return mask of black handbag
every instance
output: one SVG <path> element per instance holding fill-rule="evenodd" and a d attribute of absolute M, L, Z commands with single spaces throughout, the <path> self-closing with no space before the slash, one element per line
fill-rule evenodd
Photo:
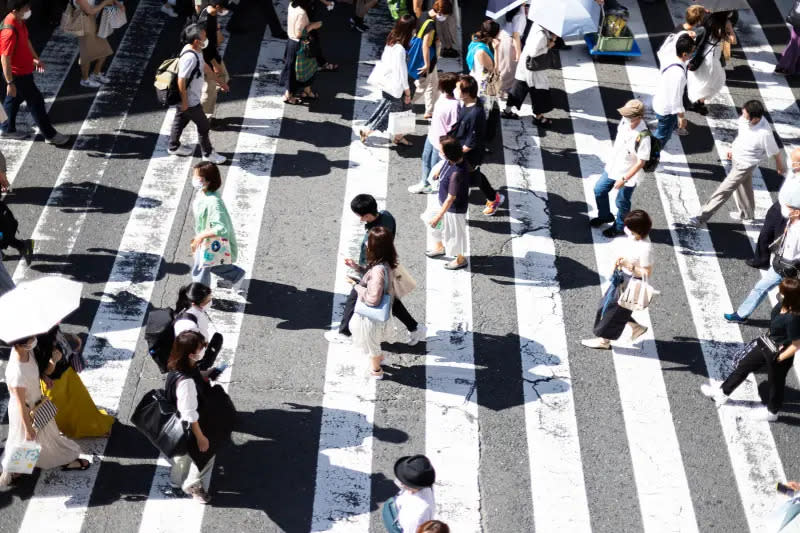
<path fill-rule="evenodd" d="M 783 257 L 783 253 L 785 246 L 785 239 L 790 225 L 788 223 L 786 228 L 780 238 L 778 239 L 769 246 L 769 250 L 773 253 L 772 267 L 781 277 L 788 278 L 798 278 L 800 274 L 800 260 L 788 260 Z"/>
<path fill-rule="evenodd" d="M 537 71 L 546 70 L 552 68 L 552 58 L 549 52 L 545 53 L 535 57 L 529 56 L 526 59 L 526 68 L 530 71 Z"/>
<path fill-rule="evenodd" d="M 186 454 L 188 448 L 187 427 L 181 420 L 177 411 L 177 406 L 168 400 L 164 390 L 154 389 L 145 394 L 131 416 L 131 423 L 162 453 L 169 458 Z"/>

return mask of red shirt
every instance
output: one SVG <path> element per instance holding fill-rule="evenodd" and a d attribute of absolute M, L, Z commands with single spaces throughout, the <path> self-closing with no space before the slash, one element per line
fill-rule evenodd
<path fill-rule="evenodd" d="M 9 13 L 3 21 L 3 24 L 16 27 L 16 32 L 11 29 L 4 29 L 0 31 L 0 55 L 5 56 L 11 56 L 11 68 L 13 76 L 20 76 L 32 74 L 34 70 L 34 58 L 29 46 L 29 37 L 28 30 L 24 22 L 15 18 L 13 13 Z"/>

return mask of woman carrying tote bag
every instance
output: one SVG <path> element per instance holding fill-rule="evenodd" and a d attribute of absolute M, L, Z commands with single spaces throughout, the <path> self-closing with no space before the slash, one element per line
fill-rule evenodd
<path fill-rule="evenodd" d="M 406 59 L 406 49 L 410 41 L 414 28 L 415 19 L 410 15 L 404 15 L 395 24 L 388 36 L 382 56 L 369 81 L 379 87 L 383 97 L 359 134 L 362 143 L 366 143 L 369 136 L 376 131 L 384 132 L 388 130 L 390 113 L 398 113 L 410 108 L 411 99 L 408 78 L 408 69 Z M 402 135 L 395 135 L 391 141 L 395 143 L 409 146 L 412 144 Z"/>
<path fill-rule="evenodd" d="M 633 278 L 648 278 L 652 273 L 651 254 L 651 244 L 648 234 L 652 227 L 652 220 L 644 210 L 632 210 L 624 219 L 624 230 L 628 237 L 625 255 L 617 259 L 615 266 L 616 272 L 598 307 L 594 325 L 595 338 L 582 340 L 581 344 L 587 347 L 597 349 L 610 349 L 612 340 L 618 340 L 627 324 L 631 329 L 630 341 L 634 342 L 649 329 L 637 323 L 632 317 L 632 311 L 619 305 L 618 300 L 628 282 Z"/>
<path fill-rule="evenodd" d="M 83 35 L 78 38 L 80 53 L 81 86 L 88 88 L 97 88 L 111 80 L 102 73 L 104 62 L 113 52 L 107 40 L 98 36 L 96 18 L 98 13 L 108 6 L 114 6 L 118 9 L 124 9 L 124 5 L 116 0 L 104 0 L 95 3 L 90 0 L 70 0 L 81 13 L 83 20 Z M 94 68 L 90 76 L 90 67 L 94 62 Z"/>

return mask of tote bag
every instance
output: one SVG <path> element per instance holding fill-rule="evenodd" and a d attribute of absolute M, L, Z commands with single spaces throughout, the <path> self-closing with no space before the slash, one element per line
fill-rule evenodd
<path fill-rule="evenodd" d="M 357 301 L 354 310 L 354 312 L 364 317 L 376 322 L 387 322 L 391 316 L 391 296 L 388 291 L 389 287 L 389 279 L 391 275 L 386 265 L 382 265 L 385 277 L 384 282 L 384 293 L 380 303 L 376 306 L 367 306 L 360 297 Z"/>
<path fill-rule="evenodd" d="M 411 292 L 417 287 L 417 283 L 410 273 L 402 264 L 399 263 L 393 274 L 392 284 L 393 292 L 396 298 L 402 298 Z"/>
<path fill-rule="evenodd" d="M 77 37 L 81 37 L 85 35 L 82 10 L 78 8 L 70 1 L 62 15 L 60 26 L 63 32 Z"/>
<path fill-rule="evenodd" d="M 214 237 L 203 240 L 202 248 L 202 267 L 209 267 L 227 264 L 231 264 L 231 257 L 230 244 L 228 238 Z"/>
<path fill-rule="evenodd" d="M 650 304 L 653 298 L 660 292 L 653 288 L 649 283 L 646 275 L 643 279 L 633 278 L 629 281 L 625 289 L 617 302 L 620 307 L 633 311 L 638 311 L 646 309 Z"/>
<path fill-rule="evenodd" d="M 415 132 L 416 120 L 414 112 L 411 110 L 400 112 L 393 112 L 389 114 L 388 129 L 387 127 L 388 134 L 394 136 L 412 134 Z"/>
<path fill-rule="evenodd" d="M 188 448 L 188 429 L 180 420 L 176 405 L 172 404 L 167 398 L 164 390 L 154 389 L 146 394 L 139 403 L 131 416 L 131 423 L 162 453 L 167 457 L 172 457 L 185 454 Z"/>
<path fill-rule="evenodd" d="M 394 92 L 391 86 L 391 73 L 382 60 L 379 60 L 376 64 L 367 81 L 368 84 L 379 89 L 384 92 L 391 94 Z"/>
<path fill-rule="evenodd" d="M 429 24 L 434 22 L 433 19 L 428 19 L 423 24 L 418 33 L 411 38 L 407 55 L 408 76 L 416 81 L 420 76 L 418 72 L 424 65 L 423 48 L 425 31 Z M 430 48 L 429 57 L 431 64 L 436 56 L 435 37 L 434 41 Z"/>
<path fill-rule="evenodd" d="M 302 83 L 311 80 L 316 73 L 318 68 L 318 64 L 316 59 L 312 53 L 309 39 L 306 31 L 304 29 L 300 41 L 300 47 L 297 53 L 295 61 L 295 76 L 298 81 Z"/>
<path fill-rule="evenodd" d="M 26 474 L 31 474 L 37 462 L 41 452 L 41 445 L 34 441 L 24 441 L 6 450 L 7 454 L 5 463 L 4 470 L 11 473 Z"/>

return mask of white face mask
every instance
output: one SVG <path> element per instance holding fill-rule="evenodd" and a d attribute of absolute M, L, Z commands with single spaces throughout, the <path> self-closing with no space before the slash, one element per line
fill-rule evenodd
<path fill-rule="evenodd" d="M 202 49 L 208 48 L 207 47 L 209 43 L 209 42 L 207 38 L 202 42 L 201 46 L 201 50 Z"/>
<path fill-rule="evenodd" d="M 626 226 L 623 228 L 623 232 L 629 237 L 633 238 L 634 236 L 633 232 Z"/>
<path fill-rule="evenodd" d="M 192 181 L 192 187 L 196 190 L 200 190 L 202 189 L 204 185 L 201 179 L 193 176 Z"/>
<path fill-rule="evenodd" d="M 438 22 L 444 22 L 447 20 L 448 16 L 449 15 L 437 15 L 434 19 Z"/>
<path fill-rule="evenodd" d="M 203 304 L 199 304 L 197 305 L 200 309 L 205 310 L 211 305 L 211 301 L 209 300 L 207 303 Z"/>
<path fill-rule="evenodd" d="M 202 349 L 199 353 L 191 354 L 190 353 L 189 359 L 190 359 L 195 362 L 199 361 L 203 358 L 203 354 Z"/>
<path fill-rule="evenodd" d="M 32 10 L 28 10 L 22 15 L 22 19 L 24 20 L 28 20 L 30 17 L 32 12 L 30 11 Z"/>
<path fill-rule="evenodd" d="M 788 218 L 792 210 L 791 208 L 785 205 L 781 205 L 780 207 L 781 211 L 781 214 L 783 218 Z"/>
<path fill-rule="evenodd" d="M 457 100 L 461 100 L 461 91 L 459 87 L 458 86 L 454 89 L 453 94 L 455 99 Z"/>
<path fill-rule="evenodd" d="M 25 345 L 25 346 L 27 350 L 33 350 L 38 344 L 38 340 L 35 336 L 29 343 Z"/>
<path fill-rule="evenodd" d="M 226 16 L 229 12 L 229 10 L 227 9 L 219 9 L 217 13 L 218 16 Z"/>

